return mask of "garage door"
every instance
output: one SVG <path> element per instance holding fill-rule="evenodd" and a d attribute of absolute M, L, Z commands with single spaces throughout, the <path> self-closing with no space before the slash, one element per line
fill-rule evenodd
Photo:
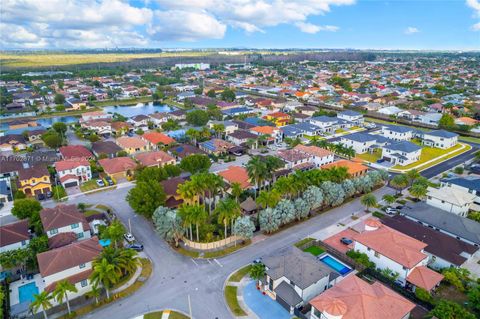
<path fill-rule="evenodd" d="M 78 182 L 67 182 L 69 183 L 65 183 L 64 186 L 66 188 L 77 186 L 78 186 Z"/>
<path fill-rule="evenodd" d="M 280 297 L 279 297 L 277 293 L 276 300 L 280 305 L 282 305 L 289 313 L 290 311 L 290 305 L 286 302 Z"/>

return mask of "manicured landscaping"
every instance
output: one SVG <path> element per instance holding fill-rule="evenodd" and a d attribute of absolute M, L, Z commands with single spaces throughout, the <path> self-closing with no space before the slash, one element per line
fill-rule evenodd
<path fill-rule="evenodd" d="M 299 247 L 300 247 L 310 242 L 315 240 L 316 239 L 312 238 L 306 237 L 308 238 L 305 238 L 295 243 L 294 246 Z"/>
<path fill-rule="evenodd" d="M 468 151 L 471 148 L 468 144 L 464 149 L 463 146 L 465 144 L 459 144 L 449 149 L 443 150 L 443 149 L 428 147 L 423 147 L 421 155 L 420 160 L 416 162 L 409 165 L 403 166 L 397 165 L 393 167 L 393 169 L 404 170 L 409 170 L 414 168 L 419 169 L 423 169 L 434 165 L 438 163 L 459 155 L 464 152 Z M 436 159 L 437 158 L 439 159 L 426 164 L 423 163 Z M 443 156 L 448 153 L 450 152 L 454 152 L 446 156 Z"/>
<path fill-rule="evenodd" d="M 302 251 L 310 253 L 315 256 L 319 256 L 321 254 L 325 252 L 325 250 L 317 246 L 310 246 Z"/>
<path fill-rule="evenodd" d="M 375 149 L 373 153 L 369 153 L 357 154 L 356 157 L 365 161 L 372 163 L 374 163 L 381 158 L 382 150 L 380 149 Z"/>
<path fill-rule="evenodd" d="M 84 216 L 87 217 L 98 214 L 102 213 L 101 212 L 96 210 L 87 210 L 84 212 Z"/>
<path fill-rule="evenodd" d="M 166 311 L 156 311 L 158 312 L 154 312 L 146 314 L 143 317 L 143 319 L 160 319 L 162 318 L 162 314 Z M 169 317 L 167 318 L 172 319 L 188 319 L 189 317 L 178 312 L 174 311 L 170 311 Z"/>
<path fill-rule="evenodd" d="M 198 251 L 194 251 L 188 250 L 182 247 L 173 247 L 173 249 L 177 252 L 186 256 L 194 258 L 198 258 L 200 254 Z"/>
<path fill-rule="evenodd" d="M 235 286 L 226 286 L 225 289 L 224 293 L 227 304 L 230 309 L 235 316 L 245 316 L 247 315 L 243 309 L 240 306 L 238 302 L 237 295 L 237 287 Z"/>
<path fill-rule="evenodd" d="M 224 249 L 216 251 L 212 251 L 206 252 L 204 253 L 203 258 L 215 258 L 222 257 L 226 255 L 230 254 L 238 250 L 247 246 L 251 243 L 251 240 L 245 240 L 245 241 L 235 246 L 230 246 Z"/>
<path fill-rule="evenodd" d="M 233 274 L 230 276 L 228 281 L 231 282 L 240 282 L 242 278 L 246 276 L 249 272 L 252 266 L 253 265 L 248 265 L 238 270 Z"/>
<path fill-rule="evenodd" d="M 93 190 L 100 188 L 99 187 L 96 182 L 97 181 L 92 179 L 80 185 L 80 190 L 83 192 L 85 192 Z"/>

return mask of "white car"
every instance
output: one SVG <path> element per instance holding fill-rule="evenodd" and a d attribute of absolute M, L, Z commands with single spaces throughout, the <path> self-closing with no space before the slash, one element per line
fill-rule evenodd
<path fill-rule="evenodd" d="M 124 233 L 124 237 L 126 241 L 130 243 L 135 241 L 135 237 L 130 233 L 126 233 L 125 235 Z"/>
<path fill-rule="evenodd" d="M 398 211 L 394 208 L 389 207 L 386 209 L 386 213 L 389 215 L 394 215 L 398 213 Z"/>

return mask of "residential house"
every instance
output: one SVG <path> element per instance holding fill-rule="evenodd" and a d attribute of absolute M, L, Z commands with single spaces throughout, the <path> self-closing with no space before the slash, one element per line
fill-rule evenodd
<path fill-rule="evenodd" d="M 438 126 L 440 120 L 442 116 L 442 113 L 432 112 L 434 113 L 427 113 L 419 115 L 418 118 L 412 120 L 415 122 L 419 122 L 425 124 L 434 126 Z"/>
<path fill-rule="evenodd" d="M 313 117 L 308 120 L 311 124 L 315 125 L 321 128 L 323 133 L 332 134 L 339 128 L 338 123 L 339 125 L 339 119 L 335 117 L 323 116 L 316 116 L 318 117 Z"/>
<path fill-rule="evenodd" d="M 443 130 L 434 130 L 436 131 L 424 132 L 422 134 L 422 143 L 426 146 L 439 148 L 444 149 L 448 149 L 457 145 L 458 141 L 458 134 L 451 132 Z"/>
<path fill-rule="evenodd" d="M 64 160 L 76 159 L 80 159 L 83 158 L 88 160 L 93 158 L 93 155 L 85 146 L 81 145 L 70 145 L 66 146 L 63 146 L 59 148 L 59 152 L 61 156 Z"/>
<path fill-rule="evenodd" d="M 253 109 L 248 107 L 233 107 L 235 108 L 226 109 L 222 110 L 222 114 L 226 117 L 230 116 L 231 117 L 242 115 L 244 115 L 253 114 L 257 112 Z"/>
<path fill-rule="evenodd" d="M 86 102 L 81 100 L 82 99 L 74 98 L 67 98 L 64 104 L 67 111 L 72 111 L 79 110 L 83 108 L 86 108 L 87 105 Z"/>
<path fill-rule="evenodd" d="M 69 300 L 72 300 L 90 291 L 92 284 L 89 278 L 93 269 L 92 263 L 100 254 L 102 250 L 97 237 L 94 237 L 80 242 L 76 242 L 63 247 L 51 250 L 38 254 L 37 257 L 40 273 L 45 285 L 45 291 L 51 293 L 55 288 L 58 282 L 66 280 L 75 286 L 77 292 L 69 292 Z M 50 302 L 54 305 L 59 303 L 53 300 Z"/>
<path fill-rule="evenodd" d="M 28 219 L 23 219 L 9 224 L 5 224 L 0 226 L 0 253 L 4 252 L 18 249 L 27 248 L 30 241 L 31 235 L 29 229 L 29 223 Z"/>
<path fill-rule="evenodd" d="M 131 175 L 137 166 L 135 161 L 128 157 L 117 157 L 115 158 L 100 159 L 98 162 L 103 168 L 106 174 L 107 174 L 112 178 L 118 180 L 126 177 Z"/>
<path fill-rule="evenodd" d="M 281 150 L 277 151 L 277 156 L 285 162 L 285 169 L 294 169 L 296 170 L 301 169 L 301 170 L 314 168 L 316 166 L 313 162 L 313 155 L 301 151 L 296 149 L 288 149 L 286 150 Z"/>
<path fill-rule="evenodd" d="M 105 134 L 109 135 L 113 132 L 112 131 L 111 123 L 104 120 L 87 120 L 89 121 L 81 122 L 81 127 L 85 129 L 90 130 L 100 135 L 105 135 Z"/>
<path fill-rule="evenodd" d="M 27 140 L 30 145 L 37 146 L 41 147 L 41 146 L 45 145 L 45 144 L 42 139 L 42 135 L 46 132 L 46 130 L 42 128 L 37 129 L 31 130 L 26 131 L 27 139 Z"/>
<path fill-rule="evenodd" d="M 239 183 L 241 188 L 244 190 L 250 189 L 253 186 L 251 185 L 247 170 L 244 167 L 231 165 L 225 170 L 216 173 L 218 174 L 218 175 L 223 177 L 223 178 L 227 184 L 231 185 L 234 183 Z"/>
<path fill-rule="evenodd" d="M 122 149 L 122 148 L 112 141 L 98 141 L 92 143 L 92 149 L 93 153 L 97 158 L 106 156 L 107 158 L 111 158 L 116 157 L 117 153 L 123 150 Z"/>
<path fill-rule="evenodd" d="M 256 141 L 259 135 L 240 129 L 228 135 L 227 136 L 227 140 L 238 146 L 246 146 L 250 140 L 252 141 Z"/>
<path fill-rule="evenodd" d="M 7 134 L 9 135 L 0 136 L 0 151 L 18 151 L 25 150 L 27 147 L 27 142 L 22 134 Z"/>
<path fill-rule="evenodd" d="M 36 127 L 39 125 L 38 124 L 35 120 L 25 119 L 16 119 L 5 123 L 8 125 L 8 129 L 10 130 L 27 129 L 31 127 Z"/>
<path fill-rule="evenodd" d="M 125 134 L 133 130 L 133 128 L 132 124 L 125 122 L 117 121 L 111 123 L 112 134 L 115 134 L 116 136 L 120 136 Z"/>
<path fill-rule="evenodd" d="M 162 186 L 166 196 L 165 207 L 176 208 L 183 204 L 184 200 L 177 192 L 178 186 L 184 183 L 189 179 L 179 176 L 175 177 L 159 182 Z M 191 201 L 196 202 L 198 201 L 198 195 Z"/>
<path fill-rule="evenodd" d="M 52 186 L 50 178 L 50 174 L 48 170 L 45 166 L 41 165 L 37 165 L 27 168 L 23 168 L 18 171 L 18 190 L 22 191 L 25 195 L 30 196 L 36 196 L 40 194 L 45 194 L 52 191 Z"/>
<path fill-rule="evenodd" d="M 209 154 L 212 154 L 218 156 L 222 154 L 226 154 L 229 150 L 235 147 L 235 145 L 226 141 L 221 139 L 213 138 L 213 139 L 203 142 L 199 143 L 199 148 Z"/>
<path fill-rule="evenodd" d="M 134 157 L 142 166 L 149 167 L 162 167 L 166 165 L 176 165 L 176 159 L 165 152 L 163 151 L 154 151 L 150 152 L 146 152 L 134 155 Z"/>
<path fill-rule="evenodd" d="M 180 160 L 190 155 L 197 154 L 207 155 L 206 154 L 203 150 L 189 144 L 181 144 L 173 147 L 168 150 L 168 153 L 174 156 L 179 160 Z"/>
<path fill-rule="evenodd" d="M 0 203 L 4 204 L 12 201 L 13 200 L 13 196 L 11 186 L 11 181 L 9 177 L 0 177 Z"/>
<path fill-rule="evenodd" d="M 112 119 L 112 115 L 108 113 L 106 113 L 102 111 L 95 111 L 91 112 L 88 112 L 82 113 L 82 116 L 81 121 L 86 122 L 86 121 L 97 120 L 109 121 Z"/>
<path fill-rule="evenodd" d="M 222 125 L 224 126 L 224 130 L 223 133 L 227 135 L 232 133 L 236 131 L 239 128 L 237 123 L 236 123 L 232 121 L 209 121 L 208 123 L 208 127 L 211 129 L 213 129 L 215 125 Z"/>
<path fill-rule="evenodd" d="M 435 230 L 471 244 L 477 247 L 480 247 L 480 223 L 470 219 L 443 210 L 429 205 L 424 202 L 410 203 L 408 206 L 400 210 L 400 214 L 408 218 L 425 226 L 435 229 Z"/>
<path fill-rule="evenodd" d="M 389 162 L 393 165 L 397 165 L 404 166 L 414 163 L 420 159 L 422 148 L 419 146 L 408 141 L 401 141 L 399 142 L 393 143 L 382 147 L 382 158 Z"/>
<path fill-rule="evenodd" d="M 140 115 L 136 115 L 127 120 L 127 122 L 134 126 L 136 128 L 142 128 L 144 129 L 148 128 L 148 122 L 151 121 L 149 116 L 142 114 L 138 114 Z"/>
<path fill-rule="evenodd" d="M 364 122 L 363 114 L 360 113 L 355 111 L 347 110 L 337 114 L 337 118 L 346 121 L 353 123 L 355 125 L 362 125 Z"/>
<path fill-rule="evenodd" d="M 312 159 L 316 166 L 317 167 L 318 167 L 331 163 L 333 163 L 334 159 L 334 155 L 332 152 L 322 148 L 315 146 L 308 146 L 300 144 L 296 146 L 293 149 L 309 155 L 310 155 Z"/>
<path fill-rule="evenodd" d="M 173 120 L 178 121 L 182 121 L 186 119 L 186 112 L 183 110 L 175 110 L 169 113 L 169 117 Z"/>
<path fill-rule="evenodd" d="M 166 122 L 167 122 L 170 117 L 169 113 L 161 112 L 158 112 L 148 115 L 150 117 L 150 121 L 153 122 L 155 127 L 161 127 L 162 124 Z"/>
<path fill-rule="evenodd" d="M 376 268 L 382 270 L 388 269 L 393 273 L 398 274 L 397 281 L 414 290 L 417 286 L 429 291 L 439 284 L 443 277 L 442 275 L 426 267 L 428 263 L 428 256 L 424 251 L 427 244 L 408 236 L 381 223 L 380 221 L 368 218 L 365 222 L 365 228 L 363 232 L 354 236 L 354 250 L 367 255 L 370 261 L 374 263 Z M 426 278 L 421 282 L 418 281 L 418 276 Z M 430 286 L 422 286 L 422 282 L 428 282 Z"/>
<path fill-rule="evenodd" d="M 82 214 L 74 204 L 68 205 L 61 204 L 51 208 L 45 208 L 40 211 L 40 218 L 45 232 L 49 238 L 57 236 L 62 236 L 67 233 L 74 233 L 78 241 L 79 240 L 87 239 L 91 237 L 89 225 L 83 213 Z"/>
<path fill-rule="evenodd" d="M 23 158 L 21 158 L 17 156 L 0 156 L 0 177 L 10 177 L 17 176 L 19 171 L 24 168 L 23 164 Z"/>
<path fill-rule="evenodd" d="M 315 136 L 319 135 L 323 132 L 322 128 L 309 122 L 308 123 L 308 118 L 305 122 L 288 125 L 281 127 L 280 129 L 282 132 L 284 137 L 292 138 L 296 139 L 294 138 L 305 136 Z"/>
<path fill-rule="evenodd" d="M 382 128 L 382 135 L 386 138 L 388 138 L 395 141 L 409 141 L 413 138 L 414 134 L 414 130 L 410 128 L 405 126 L 387 125 L 383 125 Z"/>
<path fill-rule="evenodd" d="M 474 202 L 475 204 L 480 205 L 480 178 L 476 177 L 472 177 L 458 177 L 441 179 L 441 184 L 442 188 L 445 187 L 450 187 L 462 192 L 471 194 L 476 195 Z"/>
<path fill-rule="evenodd" d="M 318 108 L 311 106 L 306 105 L 297 108 L 297 112 L 304 115 L 309 115 L 307 116 L 312 117 L 318 110 Z"/>
<path fill-rule="evenodd" d="M 460 117 L 456 119 L 455 120 L 455 124 L 459 125 L 470 126 L 474 126 L 480 123 L 480 121 L 477 120 L 469 117 Z"/>
<path fill-rule="evenodd" d="M 282 112 L 275 112 L 265 115 L 263 118 L 274 123 L 277 127 L 284 126 L 290 123 L 291 119 L 290 115 Z"/>
<path fill-rule="evenodd" d="M 449 187 L 444 187 L 438 188 L 428 187 L 428 190 L 426 202 L 427 204 L 438 208 L 451 213 L 466 217 L 471 206 L 476 198 L 476 194 L 466 192 L 457 188 Z"/>
<path fill-rule="evenodd" d="M 356 154 L 362 154 L 371 151 L 375 146 L 377 141 L 377 137 L 371 134 L 363 133 L 359 132 L 357 133 L 349 134 L 341 137 L 340 143 L 348 147 L 352 147 L 355 151 Z"/>
<path fill-rule="evenodd" d="M 61 183 L 65 188 L 76 186 L 87 181 L 91 180 L 92 174 L 90 164 L 86 159 L 83 158 L 75 160 L 64 160 L 56 162 L 54 165 Z"/>
<path fill-rule="evenodd" d="M 317 296 L 310 301 L 312 308 L 310 319 L 407 319 L 416 305 L 401 295 L 377 281 L 372 283 L 367 282 L 356 276 L 349 276 L 336 285 Z"/>
<path fill-rule="evenodd" d="M 270 256 L 264 257 L 262 261 L 265 266 L 265 278 L 261 280 L 261 289 L 265 291 L 267 295 L 282 305 L 290 314 L 294 314 L 294 309 L 306 304 L 315 296 L 333 286 L 342 279 L 340 274 L 335 271 L 324 264 L 313 255 L 304 252 L 295 247 L 289 247 L 289 248 Z"/>
<path fill-rule="evenodd" d="M 147 132 L 142 135 L 141 138 L 148 143 L 148 147 L 153 150 L 157 150 L 162 147 L 166 145 L 170 145 L 176 142 L 173 138 L 169 136 L 159 132 L 155 132 L 151 131 L 153 132 Z"/>
<path fill-rule="evenodd" d="M 470 260 L 477 251 L 479 251 L 479 247 L 473 245 L 452 237 L 400 215 L 394 217 L 382 219 L 382 223 L 406 235 L 426 243 L 427 247 L 423 250 L 429 257 L 428 267 L 440 270 L 445 268 L 456 267 L 460 267 Z"/>
<path fill-rule="evenodd" d="M 140 152 L 148 151 L 149 147 L 148 142 L 143 139 L 139 137 L 132 137 L 124 136 L 116 139 L 116 144 L 129 154 L 134 154 Z"/>
<path fill-rule="evenodd" d="M 343 159 L 338 160 L 332 163 L 328 164 L 322 166 L 322 169 L 329 169 L 335 167 L 346 167 L 347 169 L 347 173 L 352 177 L 359 177 L 365 175 L 368 171 L 368 167 L 360 163 Z"/>
<path fill-rule="evenodd" d="M 259 136 L 266 136 L 267 138 L 265 142 L 268 144 L 270 143 L 274 143 L 276 144 L 281 142 L 283 136 L 282 131 L 278 128 L 270 126 L 257 126 L 255 127 L 254 127 L 249 130 L 250 132 Z"/>
<path fill-rule="evenodd" d="M 395 116 L 403 111 L 399 108 L 395 106 L 387 106 L 389 107 L 384 107 L 377 110 L 378 113 L 390 116 Z"/>

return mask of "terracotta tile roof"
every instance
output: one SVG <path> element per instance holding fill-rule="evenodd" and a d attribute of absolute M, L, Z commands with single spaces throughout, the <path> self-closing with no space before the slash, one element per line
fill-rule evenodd
<path fill-rule="evenodd" d="M 78 180 L 78 177 L 76 175 L 72 174 L 69 174 L 65 175 L 61 177 L 60 176 L 60 180 L 62 183 L 66 181 L 71 179 Z"/>
<path fill-rule="evenodd" d="M 79 265 L 85 263 L 90 262 L 101 253 L 102 249 L 100 245 L 97 237 L 93 237 L 86 240 L 76 242 L 66 246 L 41 253 L 37 255 L 37 258 L 41 275 L 45 277 Z"/>
<path fill-rule="evenodd" d="M 136 164 L 131 158 L 127 157 L 118 157 L 116 158 L 106 159 L 102 159 L 98 161 L 99 163 L 104 169 L 107 174 L 113 174 L 127 171 L 128 169 L 132 170 L 136 168 Z"/>
<path fill-rule="evenodd" d="M 172 161 L 175 161 L 175 158 L 163 151 L 155 151 L 153 152 L 148 152 L 142 153 L 135 155 L 135 159 L 139 161 L 143 166 L 159 166 L 157 165 L 163 166 L 163 165 Z"/>
<path fill-rule="evenodd" d="M 50 176 L 50 175 L 46 166 L 40 165 L 36 165 L 34 166 L 29 168 L 23 169 L 19 169 L 18 174 L 20 180 L 27 180 L 33 178 L 38 178 L 46 176 Z"/>
<path fill-rule="evenodd" d="M 66 160 L 55 162 L 54 166 L 57 171 L 62 171 L 67 170 L 74 169 L 80 166 L 88 166 L 90 165 L 88 161 L 86 159 L 82 158 L 80 159 L 70 160 Z"/>
<path fill-rule="evenodd" d="M 56 235 L 52 237 L 48 238 L 48 247 L 51 249 L 59 248 L 70 244 L 76 241 L 77 237 L 75 233 L 73 232 L 68 232 L 66 233 L 59 233 Z"/>
<path fill-rule="evenodd" d="M 294 149 L 314 156 L 323 157 L 329 156 L 334 154 L 330 151 L 316 146 L 308 146 L 300 144 L 296 146 L 295 145 Z"/>
<path fill-rule="evenodd" d="M 275 113 L 271 113 L 266 115 L 267 117 L 278 118 L 290 118 L 290 115 L 282 112 L 273 112 Z"/>
<path fill-rule="evenodd" d="M 274 127 L 270 126 L 257 126 L 250 129 L 250 131 L 253 131 L 262 134 L 271 135 L 276 131 L 278 131 L 278 129 Z"/>
<path fill-rule="evenodd" d="M 362 172 L 366 172 L 368 169 L 368 167 L 362 164 L 347 160 L 343 159 L 342 159 L 335 162 L 321 166 L 322 169 L 327 169 L 335 167 L 347 167 L 348 171 L 348 174 L 353 175 Z"/>
<path fill-rule="evenodd" d="M 171 196 L 176 196 L 177 194 L 177 190 L 179 185 L 182 184 L 187 181 L 187 179 L 179 176 L 162 181 L 161 184 L 163 186 L 165 194 Z"/>
<path fill-rule="evenodd" d="M 175 142 L 176 141 L 172 138 L 162 133 L 156 132 L 147 132 L 149 133 L 144 133 L 141 138 L 155 145 L 159 143 L 161 143 L 165 145 L 168 145 Z"/>
<path fill-rule="evenodd" d="M 147 146 L 147 142 L 144 140 L 138 137 L 131 137 L 125 136 L 117 139 L 116 142 L 119 146 L 125 149 L 130 148 L 136 149 L 137 148 L 142 148 L 146 146 Z"/>
<path fill-rule="evenodd" d="M 59 151 L 64 159 L 84 158 L 88 159 L 93 157 L 92 153 L 85 147 L 81 145 L 69 145 L 67 146 L 63 146 L 59 148 Z"/>
<path fill-rule="evenodd" d="M 407 281 L 418 287 L 420 287 L 429 291 L 439 284 L 444 277 L 443 275 L 434 271 L 430 269 L 425 266 L 419 266 L 414 269 L 407 277 Z"/>
<path fill-rule="evenodd" d="M 427 257 L 428 256 L 420 251 L 428 245 L 422 242 L 397 231 L 387 226 L 383 225 L 376 229 L 377 230 L 366 231 L 356 236 L 354 240 L 374 250 L 380 254 L 396 262 L 409 269 L 411 269 Z"/>
<path fill-rule="evenodd" d="M 290 162 L 295 162 L 307 159 L 311 157 L 311 155 L 310 154 L 306 154 L 297 150 L 293 149 L 289 149 L 287 150 L 281 150 L 277 152 L 278 157 L 279 157 L 284 160 Z"/>
<path fill-rule="evenodd" d="M 89 225 L 84 216 L 77 208 L 75 204 L 69 205 L 65 205 L 61 204 L 56 206 L 53 208 L 45 208 L 40 212 L 40 216 L 43 227 L 45 231 L 49 231 L 49 230 L 63 227 L 68 226 L 72 224 L 79 223 L 83 223 L 84 230 L 89 229 Z"/>
<path fill-rule="evenodd" d="M 117 121 L 118 122 L 112 122 L 111 125 L 112 129 L 116 131 L 118 131 L 124 128 L 131 129 L 133 126 L 129 123 Z"/>
<path fill-rule="evenodd" d="M 27 218 L 10 224 L 4 225 L 0 227 L 0 247 L 3 247 L 12 244 L 20 242 L 24 240 L 30 240 L 30 233 L 28 232 L 29 228 L 29 224 Z"/>
<path fill-rule="evenodd" d="M 326 312 L 333 316 L 337 316 L 343 319 L 401 319 L 411 312 L 415 305 L 404 297 L 383 285 L 377 282 L 370 284 L 364 281 L 355 275 L 352 275 L 345 278 L 334 286 L 311 300 L 310 304 L 321 312 Z"/>
<path fill-rule="evenodd" d="M 247 170 L 245 168 L 238 166 L 231 166 L 226 170 L 222 171 L 217 174 L 221 176 L 230 184 L 231 184 L 235 182 L 239 183 L 242 189 L 246 189 L 251 187 L 252 185 L 250 183 Z"/>
<path fill-rule="evenodd" d="M 73 285 L 89 278 L 93 271 L 92 269 L 89 269 L 74 275 L 62 279 L 62 281 L 65 280 L 69 281 Z M 50 293 L 55 290 L 56 286 L 59 281 L 56 281 L 45 287 L 45 291 L 49 292 Z"/>
<path fill-rule="evenodd" d="M 459 117 L 461 118 L 457 118 L 456 121 L 461 122 L 462 122 L 467 125 L 476 125 L 479 121 L 476 120 L 472 118 L 468 117 Z"/>

